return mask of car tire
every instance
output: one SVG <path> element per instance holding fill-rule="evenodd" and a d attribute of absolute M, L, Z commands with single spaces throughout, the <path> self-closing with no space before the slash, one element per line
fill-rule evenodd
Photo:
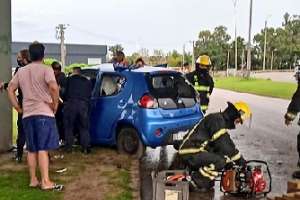
<path fill-rule="evenodd" d="M 144 155 L 146 148 L 139 136 L 137 131 L 133 128 L 129 127 L 125 127 L 120 130 L 120 131 L 117 138 L 117 148 L 119 153 L 122 154 L 126 154 L 130 155 L 135 158 L 140 159 Z"/>

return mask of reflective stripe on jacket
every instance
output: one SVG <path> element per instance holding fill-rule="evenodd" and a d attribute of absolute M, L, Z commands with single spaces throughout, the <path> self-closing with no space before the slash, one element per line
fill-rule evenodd
<path fill-rule="evenodd" d="M 236 148 L 231 138 L 227 131 L 226 121 L 222 113 L 214 113 L 208 115 L 192 129 L 188 133 L 184 138 L 181 144 L 178 152 L 180 155 L 184 155 L 200 153 L 205 151 L 210 152 L 214 152 L 220 155 L 223 155 L 227 162 L 239 160 L 241 156 L 239 152 Z"/>

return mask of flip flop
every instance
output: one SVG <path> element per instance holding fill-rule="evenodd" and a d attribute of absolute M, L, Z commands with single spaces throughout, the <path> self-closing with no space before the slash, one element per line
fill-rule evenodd
<path fill-rule="evenodd" d="M 44 191 L 62 191 L 64 189 L 64 185 L 53 183 L 55 184 L 51 187 L 45 188 L 40 188 Z"/>

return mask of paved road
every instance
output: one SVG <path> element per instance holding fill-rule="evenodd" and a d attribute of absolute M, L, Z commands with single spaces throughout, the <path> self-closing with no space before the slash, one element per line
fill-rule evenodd
<path fill-rule="evenodd" d="M 248 102 L 253 111 L 253 117 L 251 129 L 245 125 L 240 127 L 236 130 L 231 132 L 231 136 L 236 142 L 238 147 L 246 159 L 261 159 L 267 161 L 269 164 L 271 169 L 273 181 L 273 190 L 272 195 L 284 192 L 286 191 L 286 183 L 295 167 L 297 162 L 296 143 L 296 136 L 300 128 L 295 123 L 290 127 L 286 127 L 283 122 L 283 116 L 289 102 L 285 100 L 263 97 L 242 93 L 238 93 L 224 90 L 216 89 L 211 98 L 212 99 L 209 112 L 216 112 L 226 107 L 226 102 L 242 100 Z M 142 194 L 144 200 L 152 199 L 151 196 L 152 191 L 150 174 L 151 170 L 159 170 L 168 168 L 174 156 L 174 151 L 172 147 L 165 148 L 159 148 L 155 150 L 148 149 L 147 154 L 143 159 L 141 163 L 142 185 Z M 201 199 L 226 199 L 218 192 L 214 194 L 204 195 L 205 198 L 202 195 L 194 194 L 191 199 L 198 199 L 201 195 Z"/>
<path fill-rule="evenodd" d="M 265 79 L 270 79 L 274 81 L 285 82 L 296 83 L 294 76 L 294 72 L 265 72 L 263 73 L 256 73 L 252 74 L 253 77 Z"/>

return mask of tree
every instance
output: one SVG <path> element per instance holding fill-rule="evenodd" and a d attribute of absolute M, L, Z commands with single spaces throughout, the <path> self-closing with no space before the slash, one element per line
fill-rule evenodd
<path fill-rule="evenodd" d="M 60 62 L 56 59 L 54 58 L 44 58 L 43 60 L 43 64 L 50 66 L 51 66 L 52 63 L 56 61 L 56 62 Z"/>
<path fill-rule="evenodd" d="M 195 54 L 196 58 L 202 54 L 206 54 L 210 56 L 213 64 L 217 69 L 225 69 L 227 57 L 227 53 L 229 49 L 229 44 L 230 36 L 227 32 L 227 28 L 224 26 L 217 26 L 212 33 L 208 30 L 202 31 L 199 34 L 198 41 L 196 41 Z"/>
<path fill-rule="evenodd" d="M 110 46 L 109 49 L 110 53 L 111 51 L 112 56 L 115 56 L 117 51 L 123 51 L 124 49 L 121 44 L 117 44 L 113 46 Z"/>
<path fill-rule="evenodd" d="M 173 51 L 168 53 L 167 60 L 169 66 L 174 67 L 178 67 L 182 66 L 182 55 L 177 52 L 178 51 L 174 50 Z"/>
<path fill-rule="evenodd" d="M 135 52 L 134 53 L 133 52 L 131 56 L 127 56 L 127 61 L 128 59 L 129 64 L 135 64 L 135 62 L 138 58 L 143 57 L 139 54 L 141 53 Z"/>
<path fill-rule="evenodd" d="M 243 58 L 243 57 L 242 54 L 245 53 L 246 48 L 246 44 L 245 39 L 240 36 L 238 36 L 237 39 L 237 52 L 238 58 L 237 56 L 238 62 L 238 66 L 240 66 L 241 68 L 242 62 L 242 58 L 243 60 L 244 59 L 244 63 L 245 63 L 245 56 L 244 54 L 244 58 Z M 230 42 L 230 56 L 231 54 L 230 59 L 230 66 L 235 66 L 235 40 L 232 40 L 231 44 Z"/>
<path fill-rule="evenodd" d="M 150 56 L 148 62 L 149 64 L 154 66 L 155 65 L 164 64 L 166 62 L 166 58 L 164 53 L 163 50 L 159 49 L 154 49 L 153 54 L 154 55 Z"/>
<path fill-rule="evenodd" d="M 267 34 L 266 65 L 268 68 L 271 64 L 272 60 L 272 54 L 274 55 L 273 60 L 273 64 L 274 68 L 284 69 L 288 69 L 292 67 L 296 59 L 300 57 L 300 15 L 295 15 L 291 16 L 287 13 L 284 14 L 282 26 L 284 26 L 275 29 L 271 27 L 266 29 Z M 263 54 L 264 38 L 265 31 L 263 28 L 260 33 L 256 34 L 254 37 L 255 50 L 254 55 L 260 60 L 255 67 L 258 69 L 260 69 L 262 65 Z"/>

